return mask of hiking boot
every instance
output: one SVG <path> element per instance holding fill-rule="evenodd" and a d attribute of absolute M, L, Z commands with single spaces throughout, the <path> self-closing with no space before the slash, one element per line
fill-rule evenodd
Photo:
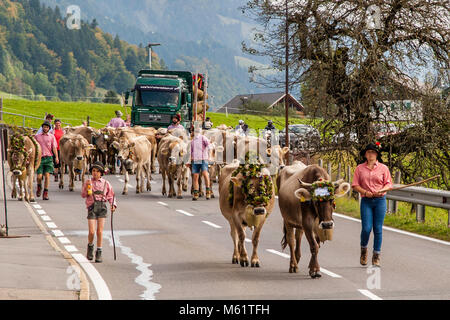
<path fill-rule="evenodd" d="M 44 188 L 43 196 L 43 200 L 49 200 L 48 194 L 48 190 L 45 190 Z"/>
<path fill-rule="evenodd" d="M 380 254 L 374 252 L 372 258 L 372 265 L 379 267 L 381 267 L 380 262 Z"/>
<path fill-rule="evenodd" d="M 93 258 L 94 248 L 94 244 L 88 244 L 87 253 L 86 257 L 87 257 L 88 260 L 92 260 Z"/>
<path fill-rule="evenodd" d="M 211 188 L 206 188 L 206 200 L 210 200 L 211 198 L 212 191 Z"/>
<path fill-rule="evenodd" d="M 40 197 L 42 192 L 42 185 L 39 185 L 38 183 L 36 193 L 36 197 Z"/>
<path fill-rule="evenodd" d="M 199 192 L 198 190 L 194 190 L 193 192 L 193 196 L 192 200 L 195 201 L 197 201 L 199 197 Z"/>
<path fill-rule="evenodd" d="M 368 259 L 368 253 L 367 248 L 361 248 L 361 251 L 360 264 L 364 266 L 367 265 Z"/>
<path fill-rule="evenodd" d="M 102 262 L 102 250 L 97 248 L 95 258 L 95 262 L 100 263 Z"/>

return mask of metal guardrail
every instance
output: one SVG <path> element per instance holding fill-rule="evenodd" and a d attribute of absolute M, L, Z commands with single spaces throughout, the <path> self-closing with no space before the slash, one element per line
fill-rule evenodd
<path fill-rule="evenodd" d="M 35 119 L 42 121 L 43 121 L 43 118 L 32 116 L 20 114 L 13 113 L 2 111 L 4 110 L 0 110 L 0 119 L 3 119 L 3 114 L 5 114 L 22 117 L 23 118 L 22 127 L 26 128 L 25 122 L 26 124 L 26 118 Z M 69 123 L 64 122 L 60 121 L 62 122 L 60 123 L 71 126 L 71 124 Z"/>
<path fill-rule="evenodd" d="M 387 192 L 386 197 L 392 204 L 389 205 L 390 208 L 395 207 L 395 201 L 400 201 L 405 202 L 412 203 L 417 205 L 416 212 L 416 220 L 419 222 L 425 222 L 425 206 L 428 206 L 440 208 L 448 210 L 448 226 L 450 229 L 450 191 L 440 190 L 428 188 L 420 187 L 407 187 L 400 190 L 395 190 Z M 398 187 L 403 186 L 400 184 L 394 184 L 393 187 Z"/>

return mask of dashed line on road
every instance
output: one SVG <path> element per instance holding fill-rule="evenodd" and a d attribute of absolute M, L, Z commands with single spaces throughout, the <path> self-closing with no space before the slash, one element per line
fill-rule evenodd
<path fill-rule="evenodd" d="M 68 238 L 64 237 L 57 237 L 57 238 L 61 243 L 62 244 L 70 244 L 71 242 Z"/>
<path fill-rule="evenodd" d="M 358 289 L 359 292 L 372 300 L 383 300 L 383 299 L 377 296 L 368 290 L 362 289 Z"/>
<path fill-rule="evenodd" d="M 253 241 L 251 239 L 245 238 L 245 242 L 251 243 Z"/>
<path fill-rule="evenodd" d="M 211 222 L 207 221 L 201 221 L 204 223 L 208 225 L 217 229 L 223 228 L 222 227 Z"/>
<path fill-rule="evenodd" d="M 64 246 L 66 250 L 66 251 L 71 252 L 76 252 L 79 250 L 73 245 L 68 245 Z"/>
<path fill-rule="evenodd" d="M 177 210 L 176 211 L 183 214 L 187 216 L 194 216 L 194 215 L 186 211 L 179 209 Z"/>
<path fill-rule="evenodd" d="M 53 233 L 55 237 L 60 237 L 64 236 L 63 232 L 59 230 L 52 230 Z"/>
<path fill-rule="evenodd" d="M 52 229 L 56 229 L 57 227 L 55 223 L 51 222 L 47 222 L 46 225 L 47 223 L 48 228 Z"/>
<path fill-rule="evenodd" d="M 42 215 L 41 218 L 43 221 L 51 221 L 52 219 L 47 215 Z"/>
<path fill-rule="evenodd" d="M 339 275 L 321 267 L 320 270 L 320 271 L 329 276 L 335 278 L 341 278 L 343 277 Z M 265 250 L 271 253 L 275 254 L 287 259 L 290 259 L 290 255 L 288 254 L 283 253 L 272 249 Z"/>
<path fill-rule="evenodd" d="M 157 203 L 161 205 L 166 206 L 166 207 L 169 206 L 168 204 L 164 202 L 158 201 Z"/>
<path fill-rule="evenodd" d="M 40 215 L 44 215 L 47 213 L 43 210 L 37 210 L 37 213 Z"/>

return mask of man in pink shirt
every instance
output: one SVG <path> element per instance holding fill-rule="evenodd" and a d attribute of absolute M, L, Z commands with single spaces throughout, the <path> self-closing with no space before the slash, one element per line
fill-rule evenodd
<path fill-rule="evenodd" d="M 50 174 L 54 172 L 53 157 L 54 154 L 55 158 L 55 163 L 59 165 L 59 159 L 57 151 L 57 142 L 55 136 L 49 132 L 51 127 L 51 123 L 49 121 L 45 121 L 42 125 L 42 132 L 35 135 L 35 140 L 39 143 L 41 147 L 42 155 L 40 167 L 36 170 L 37 176 L 37 189 L 36 196 L 40 197 L 42 190 L 42 180 L 43 174 L 45 177 L 43 197 L 43 200 L 49 200 L 48 193 L 49 184 L 50 178 Z"/>
<path fill-rule="evenodd" d="M 372 262 L 374 266 L 380 266 L 380 258 L 382 238 L 382 229 L 386 212 L 386 199 L 385 195 L 392 187 L 391 175 L 387 166 L 382 163 L 380 147 L 379 143 L 375 144 L 370 143 L 360 153 L 362 157 L 366 158 L 365 162 L 357 166 L 351 187 L 362 195 L 360 209 L 362 228 L 360 239 L 361 250 L 360 265 L 367 265 L 367 249 L 370 235 L 373 228 L 374 238 L 374 244 Z"/>
<path fill-rule="evenodd" d="M 206 198 L 208 201 L 211 197 L 211 189 L 208 169 L 209 161 L 209 153 L 210 143 L 207 137 L 202 134 L 202 129 L 197 127 L 194 131 L 194 136 L 191 142 L 191 163 L 187 165 L 191 167 L 191 171 L 193 175 L 193 186 L 194 192 L 192 201 L 198 200 L 199 194 L 199 177 L 201 172 L 204 179 L 206 186 Z"/>
<path fill-rule="evenodd" d="M 116 117 L 111 119 L 109 123 L 107 125 L 108 127 L 112 127 L 116 128 L 121 127 L 125 127 L 127 126 L 126 123 L 121 117 L 123 115 L 121 111 L 117 110 L 115 111 Z"/>

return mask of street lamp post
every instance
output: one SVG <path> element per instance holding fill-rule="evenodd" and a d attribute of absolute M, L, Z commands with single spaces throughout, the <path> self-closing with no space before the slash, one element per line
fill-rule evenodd
<path fill-rule="evenodd" d="M 149 66 L 151 71 L 152 67 L 152 63 L 151 61 L 152 55 L 152 47 L 155 46 L 160 46 L 160 44 L 158 43 L 149 43 L 147 47 L 149 48 Z"/>

